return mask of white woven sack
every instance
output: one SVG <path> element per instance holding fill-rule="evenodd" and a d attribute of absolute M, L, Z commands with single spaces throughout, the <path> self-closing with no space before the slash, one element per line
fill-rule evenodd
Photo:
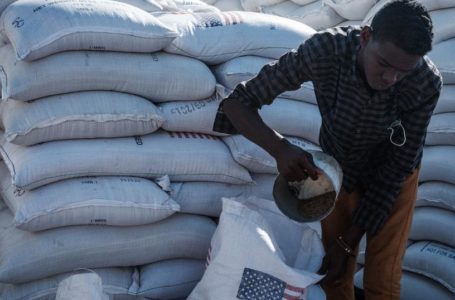
<path fill-rule="evenodd" d="M 400 290 L 400 300 L 426 300 L 430 299 L 447 300 L 453 300 L 453 293 L 437 282 L 427 277 L 413 272 L 403 271 L 400 282 L 401 287 Z M 355 274 L 354 281 L 355 286 L 363 290 L 363 276 L 364 270 L 363 268 Z"/>
<path fill-rule="evenodd" d="M 246 168 L 251 172 L 260 173 L 265 173 L 278 174 L 276 162 L 274 158 L 262 148 L 247 139 L 241 135 L 231 135 L 233 136 L 224 137 L 223 140 L 228 146 L 234 159 L 240 164 Z M 300 138 L 292 137 L 286 137 L 293 144 L 305 150 L 321 150 L 319 146 Z"/>
<path fill-rule="evenodd" d="M 209 182 L 180 182 L 172 183 L 170 195 L 180 206 L 181 213 L 189 213 L 217 217 L 221 214 L 222 204 L 221 199 L 224 197 L 248 197 L 253 196 L 265 199 L 273 199 L 272 190 L 276 175 L 266 174 L 252 174 L 254 183 L 242 185 L 235 185 L 223 183 Z"/>
<path fill-rule="evenodd" d="M 3 123 L 6 139 L 12 143 L 27 146 L 49 141 L 65 139 L 92 138 L 104 138 L 128 136 L 143 135 L 154 132 L 162 125 L 165 120 L 155 105 L 148 100 L 131 94 L 103 91 L 92 91 L 86 92 L 72 93 L 46 97 L 30 103 L 12 100 L 2 102 L 1 117 Z"/>
<path fill-rule="evenodd" d="M 241 4 L 241 0 L 218 0 L 212 5 L 223 11 L 242 11 L 244 10 Z"/>
<path fill-rule="evenodd" d="M 299 137 L 307 140 L 318 145 L 319 141 L 319 132 L 322 121 L 318 106 L 313 104 L 281 98 L 277 98 L 271 105 L 265 105 L 259 110 L 259 114 L 267 125 L 281 134 Z"/>
<path fill-rule="evenodd" d="M 232 59 L 224 63 L 212 67 L 212 70 L 218 82 L 220 83 L 229 90 L 233 90 L 240 82 L 249 80 L 255 76 L 261 69 L 265 65 L 271 63 L 273 59 L 255 56 L 244 56 Z M 316 97 L 314 93 L 314 88 L 312 82 L 304 82 L 300 88 L 294 91 L 286 91 L 280 94 L 279 97 L 295 100 L 299 100 L 315 104 L 317 103 Z"/>
<path fill-rule="evenodd" d="M 188 132 L 203 133 L 218 136 L 225 136 L 226 134 L 214 131 L 213 126 L 214 122 L 222 96 L 223 92 L 219 93 L 220 89 L 224 89 L 219 85 L 217 85 L 217 92 L 209 98 L 196 101 L 178 101 L 163 103 L 158 106 L 165 121 L 162 126 L 163 130 L 174 132 L 182 132 L 180 131 Z"/>
<path fill-rule="evenodd" d="M 455 212 L 455 185 L 447 183 L 435 181 L 431 182 L 431 181 L 419 185 L 418 190 L 417 196 L 416 207 L 425 206 L 437 207 L 441 208 Z"/>
<path fill-rule="evenodd" d="M 28 147 L 19 146 L 3 141 L 0 145 L 0 151 L 13 178 L 13 184 L 20 188 L 28 190 L 53 182 L 69 178 L 84 176 L 133 176 L 155 178 L 168 174 L 173 181 L 213 181 L 242 184 L 251 182 L 251 178 L 247 170 L 236 163 L 233 159 L 228 148 L 219 138 L 207 135 L 199 135 L 183 133 L 171 133 L 160 131 L 152 134 L 141 137 L 106 139 L 87 139 L 50 142 Z"/>
<path fill-rule="evenodd" d="M 32 233 L 16 229 L 12 223 L 12 216 L 8 210 L 2 210 L 0 214 L 0 282 L 9 283 L 21 283 L 39 279 L 81 268 L 93 268 L 131 266 L 146 264 L 173 258 L 187 258 L 204 259 L 210 244 L 210 240 L 216 226 L 214 222 L 207 217 L 191 215 L 176 214 L 159 222 L 147 225 L 121 227 L 103 226 L 70 226 L 52 229 L 36 233 Z"/>
<path fill-rule="evenodd" d="M 256 299 L 271 299 L 290 295 L 300 299 L 305 293 L 305 289 L 319 281 L 323 277 L 315 273 L 320 266 L 324 253 L 322 244 L 318 233 L 308 225 L 294 222 L 280 213 L 274 202 L 252 197 L 250 198 L 223 198 L 223 209 L 217 229 L 211 241 L 211 250 L 209 254 L 209 264 L 203 277 L 191 294 L 188 300 L 221 299 L 247 299 L 248 292 L 257 292 Z M 296 287 L 294 290 L 286 289 L 286 285 Z"/>
<path fill-rule="evenodd" d="M 436 106 L 433 112 L 435 114 L 451 112 L 455 112 L 455 85 L 448 85 L 444 84 L 442 88 L 441 94 L 439 98 Z M 455 70 L 454 68 L 454 72 L 455 74 Z"/>
<path fill-rule="evenodd" d="M 69 300 L 80 299 L 103 300 L 109 300 L 109 296 L 103 292 L 103 287 L 101 279 L 99 275 L 93 272 L 86 272 L 72 275 L 66 278 L 59 283 L 58 288 L 56 294 L 56 300 Z"/>
<path fill-rule="evenodd" d="M 234 12 L 204 13 L 170 13 L 159 16 L 160 21 L 182 34 L 171 42 L 165 49 L 166 52 L 194 57 L 208 64 L 219 64 L 235 57 L 246 55 L 254 55 L 268 57 L 277 59 L 286 52 L 297 47 L 315 32 L 312 28 L 287 19 L 251 12 L 238 11 Z"/>
<path fill-rule="evenodd" d="M 433 23 L 433 31 L 434 35 L 433 40 L 433 45 L 437 45 L 443 41 L 450 39 L 455 38 L 455 25 L 453 21 L 455 14 L 455 1 L 453 4 L 454 7 L 452 8 L 443 9 L 432 11 L 429 13 Z"/>
<path fill-rule="evenodd" d="M 307 5 L 301 6 L 291 1 L 286 1 L 282 3 L 270 6 L 265 6 L 261 7 L 261 12 L 267 14 L 278 16 L 294 20 L 307 25 L 316 30 L 320 30 L 335 26 L 345 20 L 344 18 L 337 14 L 335 10 L 329 6 L 323 4 L 322 0 L 318 0 Z"/>
<path fill-rule="evenodd" d="M 6 8 L 12 3 L 18 0 L 4 0 L 0 2 L 0 16 Z"/>
<path fill-rule="evenodd" d="M 171 11 L 180 11 L 182 10 L 190 12 L 219 12 L 220 10 L 214 6 L 210 5 L 209 5 L 203 1 L 197 0 L 172 0 L 167 2 L 171 4 L 170 6 L 169 4 L 164 6 L 164 10 Z"/>
<path fill-rule="evenodd" d="M 431 240 L 439 242 L 455 248 L 455 235 L 453 230 L 455 227 L 455 212 L 454 212 L 440 208 L 432 207 L 420 207 L 415 209 L 413 216 L 413 221 L 411 231 L 409 235 L 409 239 L 418 241 L 425 240 Z"/>
<path fill-rule="evenodd" d="M 323 3 L 333 8 L 337 13 L 339 15 L 346 19 L 351 20 L 363 20 L 371 8 L 376 4 L 377 0 L 323 0 Z"/>
<path fill-rule="evenodd" d="M 455 257 L 455 249 L 439 243 L 427 241 L 421 241 L 410 246 L 406 251 L 404 258 L 402 267 L 405 270 L 421 274 L 435 280 L 447 288 L 453 293 L 455 293 L 455 268 L 453 268 L 453 261 Z"/>
<path fill-rule="evenodd" d="M 364 265 L 365 263 L 366 241 L 366 235 L 363 235 L 361 241 L 360 239 L 359 247 L 359 251 L 356 262 L 358 263 L 356 264 Z"/>
<path fill-rule="evenodd" d="M 307 5 L 316 1 L 318 0 L 290 0 L 293 2 L 299 5 Z"/>
<path fill-rule="evenodd" d="M 201 0 L 207 4 L 212 5 L 216 2 L 218 1 L 216 0 Z"/>
<path fill-rule="evenodd" d="M 445 113 L 433 115 L 430 121 L 429 125 L 427 129 L 426 142 L 427 145 L 455 145 L 455 112 L 453 113 Z"/>
<path fill-rule="evenodd" d="M 2 162 L 0 166 L 0 193 L 14 215 L 14 225 L 21 230 L 36 231 L 72 225 L 102 225 L 127 226 L 147 224 L 159 221 L 179 211 L 179 205 L 154 183 L 145 179 L 134 177 L 119 177 L 115 176 L 103 177 L 85 177 L 60 181 L 31 191 L 19 190 L 11 184 L 11 178 L 6 167 Z"/>
<path fill-rule="evenodd" d="M 20 0 L 13 3 L 5 10 L 0 19 L 0 26 L 13 46 L 18 60 L 35 60 L 59 52 L 71 50 L 87 50 L 106 51 L 139 52 L 149 53 L 158 51 L 166 47 L 179 33 L 163 25 L 158 19 L 139 8 L 120 2 L 108 0 L 85 0 L 81 2 L 68 0 L 55 2 L 51 2 L 44 0 Z M 49 18 L 53 22 L 48 22 Z"/>
<path fill-rule="evenodd" d="M 453 58 L 453 50 L 455 46 L 455 38 L 453 38 L 442 42 L 434 46 L 432 50 L 428 54 L 428 55 L 437 67 L 441 73 L 443 78 L 444 85 L 455 84 L 455 61 Z"/>
<path fill-rule="evenodd" d="M 216 81 L 214 76 L 208 67 L 200 61 L 187 57 L 160 52 L 149 54 L 110 52 L 84 51 L 71 51 L 55 54 L 33 62 L 15 61 L 11 46 L 0 47 L 0 76 L 2 83 L 2 99 L 11 98 L 25 101 L 53 95 L 74 92 L 100 90 L 114 91 L 135 94 L 157 102 L 180 100 L 199 100 L 209 97 L 214 93 Z"/>
<path fill-rule="evenodd" d="M 453 184 L 455 184 L 455 146 L 428 146 L 424 148 L 420 174 L 419 175 L 419 182 L 434 181 L 441 181 Z"/>
<path fill-rule="evenodd" d="M 348 21 L 344 21 L 336 25 L 338 27 L 357 26 L 360 26 L 361 25 L 361 21 L 357 20 L 346 20 Z"/>
<path fill-rule="evenodd" d="M 187 259 L 174 259 L 157 262 L 140 267 L 140 285 L 137 294 L 144 297 L 155 299 L 186 299 L 202 277 L 205 270 L 205 260 Z"/>
<path fill-rule="evenodd" d="M 52 276 L 26 283 L 14 285 L 10 284 L 6 285 L 5 290 L 1 296 L 3 300 L 19 300 L 26 299 L 30 300 L 55 299 L 57 289 L 59 282 L 72 275 L 80 273 L 82 271 L 75 271 Z M 120 294 L 127 294 L 130 288 L 138 284 L 135 280 L 137 276 L 133 276 L 134 272 L 133 268 L 126 267 L 124 268 L 105 268 L 93 269 L 93 271 L 100 276 L 104 292 L 111 295 Z"/>
<path fill-rule="evenodd" d="M 163 10 L 163 6 L 158 2 L 154 0 L 113 0 L 115 1 L 125 3 L 136 7 L 148 12 L 158 12 Z"/>
<path fill-rule="evenodd" d="M 6 37 L 1 35 L 0 33 L 0 47 L 2 47 L 8 44 L 8 41 Z"/>
<path fill-rule="evenodd" d="M 244 10 L 248 11 L 259 12 L 261 6 L 265 6 L 277 4 L 286 1 L 284 0 L 241 0 L 241 4 Z"/>
<path fill-rule="evenodd" d="M 448 8 L 455 7 L 455 4 L 453 0 L 417 0 L 417 2 L 419 2 L 429 11 L 438 10 Z M 394 0 L 383 0 L 379 1 L 372 7 L 363 20 L 362 24 L 370 24 L 375 14 L 386 4 L 393 1 Z"/>

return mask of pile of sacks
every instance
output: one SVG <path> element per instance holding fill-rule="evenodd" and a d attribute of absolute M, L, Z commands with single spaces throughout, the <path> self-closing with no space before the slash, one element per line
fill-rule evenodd
<path fill-rule="evenodd" d="M 151 0 L 145 8 L 143 1 L 69 0 L 50 2 L 43 0 L 20 0 L 2 8 L 0 33 L 5 44 L 0 49 L 0 72 L 2 95 L 0 109 L 3 132 L 1 138 L 0 193 L 4 202 L 0 209 L 0 279 L 2 300 L 54 298 L 59 282 L 80 269 L 92 269 L 100 275 L 105 292 L 111 295 L 126 295 L 159 299 L 186 298 L 203 276 L 206 256 L 216 227 L 214 218 L 220 215 L 223 196 L 254 196 L 270 200 L 276 169 L 266 155 L 259 165 L 266 172 L 253 172 L 236 161 L 223 137 L 214 135 L 211 129 L 219 102 L 229 88 L 219 85 L 212 70 L 223 64 L 245 55 L 274 60 L 315 33 L 313 29 L 290 20 L 252 12 L 194 12 L 186 3 L 175 1 L 155 6 Z M 291 122 L 286 112 L 279 116 L 264 117 L 274 124 L 291 124 L 282 133 L 316 140 L 316 123 L 311 132 L 303 133 L 300 117 Z M 276 103 L 284 110 L 295 110 L 295 106 L 313 106 L 314 114 L 318 113 L 314 104 L 284 98 Z M 310 144 L 295 137 L 295 143 Z M 245 35 L 243 45 L 237 38 Z M 129 4 L 141 3 L 138 8 Z"/>
<path fill-rule="evenodd" d="M 1 4 L 1 39 L 5 44 L 0 50 L 0 75 L 2 87 L 1 120 L 4 131 L 0 146 L 2 157 L 0 191 L 6 205 L 0 205 L 0 280 L 1 299 L 37 299 L 55 295 L 58 283 L 79 268 L 90 268 L 100 274 L 105 291 L 112 295 L 127 295 L 164 299 L 186 298 L 203 277 L 207 252 L 216 227 L 213 217 L 218 217 L 222 209 L 221 197 L 248 196 L 270 199 L 273 181 L 277 172 L 274 160 L 268 153 L 239 135 L 227 136 L 211 131 L 219 103 L 238 83 L 255 75 L 262 66 L 299 45 L 319 28 L 276 16 L 237 10 L 249 1 L 218 1 L 210 3 L 194 0 L 100 0 L 48 2 L 44 0 L 21 0 L 14 2 L 10 0 Z M 454 213 L 455 181 L 453 171 L 453 124 L 455 80 L 452 51 L 453 25 L 446 21 L 454 12 L 448 5 L 431 12 L 435 22 L 435 46 L 430 55 L 443 73 L 444 88 L 429 129 L 422 167 L 418 206 L 415 219 L 426 225 L 415 225 L 410 238 L 414 241 L 427 241 L 425 257 L 414 259 L 417 250 L 411 250 L 404 268 L 410 271 L 411 280 L 422 280 L 443 295 L 453 296 L 453 261 L 454 236 L 436 224 L 431 232 L 425 218 L 449 221 Z M 266 123 L 303 149 L 319 149 L 317 139 L 321 120 L 311 83 L 305 83 L 299 90 L 284 93 L 270 106 L 264 107 L 260 112 Z M 334 10 L 344 1 L 332 1 L 323 6 Z M 316 1 L 296 1 L 296 5 L 315 5 Z M 438 265 L 426 264 L 436 254 Z M 353 17 L 348 22 L 360 23 L 361 18 Z M 406 299 L 423 299 L 411 294 Z M 312 299 L 324 299 L 321 292 Z M 271 1 L 267 5 L 286 5 Z M 404 286 L 405 293 L 413 290 Z"/>
<path fill-rule="evenodd" d="M 206 254 L 216 225 L 209 217 L 177 213 L 180 205 L 153 182 L 140 177 L 154 177 L 168 174 L 177 180 L 228 179 L 236 183 L 251 181 L 248 172 L 234 166 L 226 170 L 204 167 L 209 149 L 214 148 L 212 157 L 222 162 L 217 165 L 222 169 L 229 160 L 229 153 L 221 142 L 201 137 L 178 139 L 159 129 L 165 120 L 152 100 L 193 99 L 203 98 L 213 93 L 215 81 L 209 69 L 201 62 L 185 57 L 161 52 L 178 34 L 144 11 L 121 2 L 101 1 L 64 1 L 49 3 L 45 1 L 16 1 L 2 13 L 3 34 L 10 43 L 1 48 L 2 98 L 2 122 L 5 133 L 2 138 L 1 194 L 8 208 L 1 209 L 0 281 L 5 284 L 1 299 L 37 299 L 54 295 L 58 282 L 80 267 L 93 269 L 101 276 L 105 289 L 111 294 L 130 294 L 156 298 L 177 298 L 186 296 L 203 274 Z M 180 154 L 181 149 L 192 149 L 193 153 Z M 191 167 L 184 163 L 185 159 L 195 161 Z M 106 50 L 102 51 L 81 51 L 82 49 Z M 188 92 L 197 85 L 196 92 Z"/>

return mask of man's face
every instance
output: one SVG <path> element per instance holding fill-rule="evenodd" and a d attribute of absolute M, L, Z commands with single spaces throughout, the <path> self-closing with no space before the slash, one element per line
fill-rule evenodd
<path fill-rule="evenodd" d="M 422 58 L 421 56 L 408 54 L 403 50 L 397 47 L 393 43 L 386 41 L 383 42 L 372 38 L 370 33 L 365 40 L 362 41 L 363 52 L 362 55 L 363 63 L 362 65 L 364 74 L 370 87 L 375 90 L 384 90 L 389 88 L 414 70 Z"/>

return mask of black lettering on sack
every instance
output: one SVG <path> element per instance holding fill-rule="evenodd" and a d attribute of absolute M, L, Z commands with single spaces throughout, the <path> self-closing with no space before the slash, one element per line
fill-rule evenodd
<path fill-rule="evenodd" d="M 82 180 L 81 183 L 84 184 L 98 184 L 98 181 L 94 180 Z"/>
<path fill-rule="evenodd" d="M 46 7 L 46 4 L 41 5 L 39 6 L 32 10 L 34 11 L 32 12 L 36 12 Z"/>
<path fill-rule="evenodd" d="M 151 54 L 152 60 L 156 62 L 157 61 L 159 60 L 157 55 L 155 54 Z"/>
<path fill-rule="evenodd" d="M 217 97 L 213 96 L 209 98 L 209 100 L 208 98 L 206 102 L 209 103 L 217 100 Z"/>
<path fill-rule="evenodd" d="M 20 197 L 25 194 L 25 190 L 19 189 L 21 188 L 16 188 L 13 193 L 15 196 Z"/>
<path fill-rule="evenodd" d="M 139 136 L 135 136 L 134 138 L 137 145 L 143 145 L 143 142 L 141 137 Z"/>
<path fill-rule="evenodd" d="M 206 103 L 201 101 L 193 103 L 183 105 L 171 109 L 171 114 L 186 115 L 193 112 L 197 110 L 199 110 L 206 106 Z"/>
<path fill-rule="evenodd" d="M 141 182 L 141 180 L 137 178 L 120 178 L 120 181 L 123 182 L 129 182 L 134 183 Z"/>
<path fill-rule="evenodd" d="M 97 51 L 102 50 L 106 50 L 106 47 L 104 46 L 89 46 L 89 50 L 99 50 Z"/>
<path fill-rule="evenodd" d="M 431 247 L 432 248 L 428 248 L 424 249 L 426 252 L 435 253 L 436 251 L 436 249 Z"/>
<path fill-rule="evenodd" d="M 431 246 L 429 247 L 427 247 L 424 249 L 425 251 L 433 254 L 442 256 L 450 258 L 455 258 L 455 252 L 450 251 L 450 250 L 437 247 Z"/>
<path fill-rule="evenodd" d="M 101 225 L 107 223 L 107 219 L 90 219 L 90 224 L 97 224 Z"/>
<path fill-rule="evenodd" d="M 12 23 L 12 27 L 13 26 L 17 28 L 19 28 L 23 26 L 25 22 L 21 17 L 17 17 Z"/>

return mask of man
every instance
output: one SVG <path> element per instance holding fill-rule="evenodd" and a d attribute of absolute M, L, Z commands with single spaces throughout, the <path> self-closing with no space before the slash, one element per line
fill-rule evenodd
<path fill-rule="evenodd" d="M 262 105 L 271 103 L 275 97 L 284 91 L 298 89 L 304 81 L 312 81 L 322 119 L 319 141 L 323 150 L 337 159 L 344 171 L 343 185 L 334 210 L 322 223 L 324 244 L 326 253 L 321 271 L 328 272 L 322 284 L 328 299 L 354 299 L 353 277 L 356 266 L 356 257 L 360 239 L 366 232 L 367 238 L 366 257 L 364 275 L 364 290 L 366 299 L 399 299 L 400 291 L 401 264 L 411 223 L 418 181 L 418 173 L 427 126 L 440 93 L 441 77 L 435 65 L 424 55 L 431 50 L 432 36 L 432 23 L 427 11 L 417 2 L 406 0 L 399 0 L 388 4 L 376 14 L 370 26 L 336 28 L 317 33 L 300 46 L 296 51 L 291 51 L 272 64 L 264 66 L 256 77 L 247 82 L 239 84 L 229 97 L 221 103 L 214 125 L 214 130 L 227 133 L 240 133 L 266 150 L 276 159 L 279 172 L 290 181 L 301 180 L 310 177 L 315 181 L 320 173 L 313 163 L 311 155 L 280 137 L 262 121 L 257 111 Z"/>

